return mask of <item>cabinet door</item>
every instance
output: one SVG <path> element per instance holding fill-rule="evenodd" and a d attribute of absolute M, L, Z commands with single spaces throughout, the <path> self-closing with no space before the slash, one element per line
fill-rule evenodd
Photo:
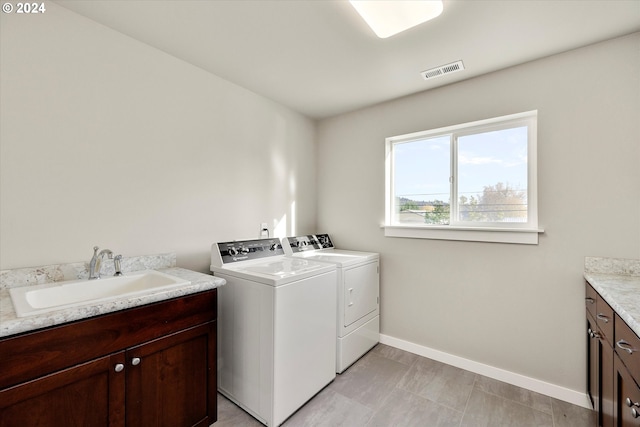
<path fill-rule="evenodd" d="M 640 388 L 636 383 L 627 369 L 621 361 L 622 360 L 615 354 L 615 427 L 640 427 Z"/>
<path fill-rule="evenodd" d="M 600 357 L 601 363 L 600 370 L 601 374 L 600 377 L 601 387 L 600 392 L 601 408 L 601 427 L 614 427 L 614 351 L 610 344 L 605 339 L 600 338 L 599 342 L 600 346 Z"/>
<path fill-rule="evenodd" d="M 134 427 L 175 427 L 208 426 L 216 421 L 216 391 L 215 348 L 216 343 L 215 330 L 216 326 L 215 321 L 179 332 L 127 350 L 126 355 L 127 364 L 126 409 L 126 425 Z"/>
<path fill-rule="evenodd" d="M 614 337 L 614 313 L 611 307 L 598 295 L 596 305 L 596 314 L 595 319 L 599 336 L 599 342 L 600 348 L 599 352 L 600 364 L 600 418 L 602 427 L 613 427 L 614 423 L 613 415 L 614 409 L 614 353 L 612 344 Z"/>
<path fill-rule="evenodd" d="M 0 427 L 22 427 L 27 426 L 50 427 L 124 427 L 124 399 L 125 375 L 121 368 L 116 366 L 124 363 L 124 352 L 107 356 L 24 383 L 0 391 Z"/>
<path fill-rule="evenodd" d="M 345 305 L 344 318 L 344 322 L 343 326 L 347 327 L 372 312 L 378 310 L 379 284 L 378 263 L 375 262 L 343 270 L 344 289 L 343 287 Z"/>
<path fill-rule="evenodd" d="M 599 335 L 594 321 L 587 310 L 587 390 L 593 409 L 599 412 L 600 408 L 600 378 Z"/>

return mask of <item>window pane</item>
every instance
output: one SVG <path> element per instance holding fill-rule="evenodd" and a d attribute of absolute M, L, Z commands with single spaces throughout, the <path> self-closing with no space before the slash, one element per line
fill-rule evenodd
<path fill-rule="evenodd" d="M 396 220 L 401 223 L 442 224 L 449 224 L 450 214 L 450 186 L 449 182 L 450 170 L 450 138 L 447 134 L 439 137 L 394 144 L 393 182 L 395 198 L 395 212 Z"/>
<path fill-rule="evenodd" d="M 458 221 L 493 222 L 527 222 L 527 126 L 458 137 L 458 191 L 459 208 Z"/>

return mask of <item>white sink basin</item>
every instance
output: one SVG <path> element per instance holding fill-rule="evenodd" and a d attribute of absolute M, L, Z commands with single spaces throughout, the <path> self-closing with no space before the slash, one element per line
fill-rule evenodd
<path fill-rule="evenodd" d="M 96 280 L 77 280 L 30 286 L 12 288 L 8 289 L 18 318 L 71 307 L 96 303 L 132 296 L 138 296 L 172 289 L 187 285 L 189 281 L 153 270 L 146 270 L 130 273 L 116 277 L 106 277 Z"/>

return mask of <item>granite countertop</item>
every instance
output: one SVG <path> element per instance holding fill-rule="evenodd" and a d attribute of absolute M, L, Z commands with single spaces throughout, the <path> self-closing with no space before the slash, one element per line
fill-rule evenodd
<path fill-rule="evenodd" d="M 175 262 L 167 264 L 170 266 L 154 265 L 152 269 L 190 281 L 186 285 L 178 288 L 146 294 L 113 299 L 103 302 L 89 303 L 85 305 L 67 308 L 36 315 L 23 317 L 17 317 L 13 305 L 8 286 L 0 287 L 0 338 L 44 328 L 143 305 L 213 289 L 225 284 L 225 279 L 181 268 L 175 267 Z M 54 281 L 68 280 L 68 277 Z M 9 274 L 14 271 L 5 270 Z M 56 265 L 56 271 L 61 269 Z M 145 270 L 150 266 L 145 265 Z M 31 284 L 27 279 L 27 284 Z"/>
<path fill-rule="evenodd" d="M 585 268 L 584 277 L 620 317 L 636 334 L 640 337 L 640 260 L 631 260 L 588 257 L 585 260 Z"/>

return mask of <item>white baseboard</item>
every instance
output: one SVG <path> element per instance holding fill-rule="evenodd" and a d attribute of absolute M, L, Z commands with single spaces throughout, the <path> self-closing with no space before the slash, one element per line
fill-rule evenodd
<path fill-rule="evenodd" d="M 450 354 L 424 346 L 382 334 L 380 336 L 380 342 L 393 347 L 472 372 L 520 387 L 576 405 L 587 408 L 591 408 L 589 400 L 585 392 L 577 391 L 505 370 Z"/>

